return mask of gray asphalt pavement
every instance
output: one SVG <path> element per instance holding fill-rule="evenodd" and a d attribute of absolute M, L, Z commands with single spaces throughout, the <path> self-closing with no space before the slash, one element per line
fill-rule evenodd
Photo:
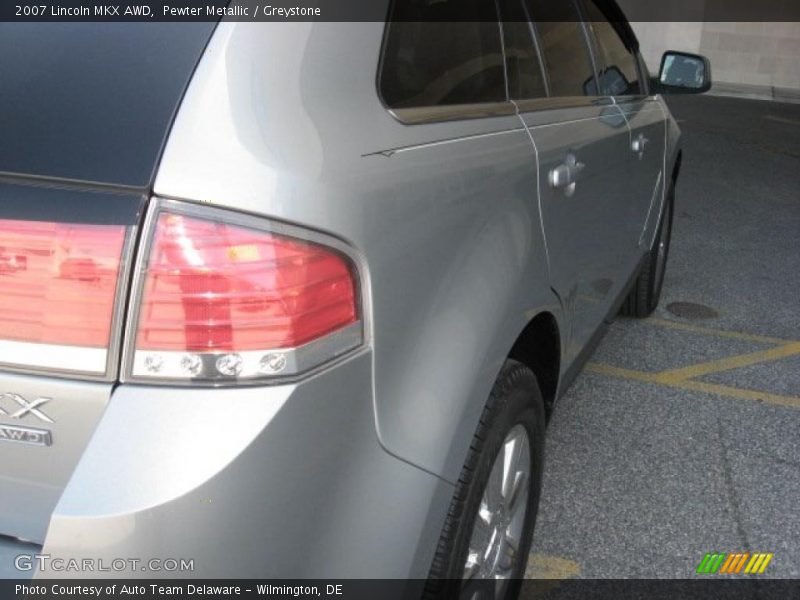
<path fill-rule="evenodd" d="M 669 103 L 685 134 L 683 166 L 677 190 L 673 240 L 662 300 L 653 318 L 644 320 L 618 319 L 581 376 L 556 408 L 548 433 L 544 490 L 528 575 L 601 578 L 691 578 L 706 553 L 763 552 L 775 554 L 762 577 L 800 578 L 800 153 L 800 105 L 703 96 L 672 98 Z M 701 320 L 680 319 L 666 308 L 671 302 L 695 302 L 715 309 L 719 317 Z"/>

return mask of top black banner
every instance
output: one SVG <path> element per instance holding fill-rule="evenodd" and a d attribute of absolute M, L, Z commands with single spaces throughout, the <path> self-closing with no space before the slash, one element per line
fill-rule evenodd
<path fill-rule="evenodd" d="M 188 0 L 144 0 L 122 3 L 81 0 L 58 0 L 54 2 L 18 0 L 6 0 L 0 4 L 0 22 L 137 21 L 214 21 L 225 20 L 245 22 L 318 21 L 345 22 L 381 22 L 386 19 L 390 2 L 403 1 L 412 9 L 402 12 L 409 15 L 406 20 L 415 21 L 414 14 L 439 14 L 442 21 L 462 20 L 467 21 L 484 20 L 481 15 L 493 12 L 480 10 L 480 4 L 493 5 L 493 0 Z M 800 22 L 800 0 L 617 0 L 628 21 L 663 22 L 707 22 L 711 21 L 772 22 Z M 424 10 L 427 6 L 436 3 L 438 11 Z M 534 3 L 563 0 L 519 0 Z M 565 20 L 560 13 L 558 20 Z"/>

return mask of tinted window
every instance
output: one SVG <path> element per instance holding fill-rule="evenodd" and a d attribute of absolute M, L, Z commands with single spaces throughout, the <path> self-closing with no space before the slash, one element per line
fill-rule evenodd
<path fill-rule="evenodd" d="M 503 38 L 507 69 L 510 98 L 525 99 L 543 97 L 547 95 L 540 64 L 534 43 L 532 26 L 527 20 L 522 0 L 501 0 L 501 13 L 503 20 Z"/>
<path fill-rule="evenodd" d="M 416 107 L 505 101 L 506 95 L 500 33 L 494 0 L 395 0 L 387 29 L 380 83 L 382 98 L 392 108 Z"/>
<path fill-rule="evenodd" d="M 580 96 L 587 95 L 595 77 L 580 23 L 572 3 L 567 1 L 526 0 L 530 16 L 536 23 L 544 60 L 550 81 L 551 96 Z"/>
<path fill-rule="evenodd" d="M 587 15 L 590 20 L 600 55 L 598 62 L 600 90 L 601 95 L 635 95 L 641 93 L 635 54 L 628 49 L 622 38 L 615 28 L 621 24 L 611 24 L 593 1 L 589 0 L 586 4 Z"/>

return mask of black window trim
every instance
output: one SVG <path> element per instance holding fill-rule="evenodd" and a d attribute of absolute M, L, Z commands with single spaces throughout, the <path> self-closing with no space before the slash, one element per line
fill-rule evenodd
<path fill-rule="evenodd" d="M 594 34 L 591 28 L 585 8 L 581 0 L 570 0 L 575 8 L 577 13 L 583 34 L 584 44 L 589 55 L 593 73 L 595 88 L 599 93 L 600 90 L 600 84 L 598 64 L 598 49 L 595 44 Z M 598 94 L 592 97 L 610 97 Z"/>
<path fill-rule="evenodd" d="M 545 96 L 536 98 L 511 98 L 509 83 L 508 63 L 505 59 L 505 51 L 506 47 L 503 24 L 504 23 L 502 10 L 500 9 L 499 0 L 496 0 L 497 12 L 500 20 L 503 46 L 504 62 L 504 69 L 507 88 L 507 99 L 515 103 L 523 101 L 535 100 L 552 97 L 549 75 L 545 64 L 537 27 L 530 14 L 526 0 L 516 0 L 522 7 L 526 20 L 532 43 L 532 48 L 536 56 L 539 69 L 545 89 Z"/>
<path fill-rule="evenodd" d="M 521 2 L 527 21 L 528 26 L 532 39 L 544 85 L 547 99 L 553 97 L 552 91 L 552 87 L 544 59 L 540 36 L 537 24 L 531 17 L 527 4 L 524 0 L 518 0 Z"/>
<path fill-rule="evenodd" d="M 640 58 L 639 42 L 624 14 L 614 0 L 593 0 L 596 7 L 606 19 L 620 38 L 627 49 L 633 57 L 636 68 L 640 90 L 639 94 L 621 95 L 605 95 L 605 97 L 621 98 L 627 101 L 640 99 L 649 95 L 647 81 L 649 74 L 645 77 L 642 71 L 642 62 Z M 597 38 L 585 7 L 586 0 L 572 0 L 578 7 L 581 20 L 584 25 L 587 38 L 593 57 L 593 64 L 595 72 L 595 89 L 600 91 L 599 76 L 600 47 Z M 603 67 L 607 66 L 603 60 Z"/>
<path fill-rule="evenodd" d="M 615 101 L 612 96 L 559 96 L 553 94 L 549 76 L 548 66 L 542 49 L 538 27 L 538 22 L 531 18 L 526 2 L 522 2 L 527 19 L 535 34 L 535 48 L 539 57 L 540 65 L 545 79 L 548 96 L 544 98 L 526 99 L 517 99 L 513 100 L 521 114 L 540 111 L 573 108 L 605 106 L 613 105 Z M 583 7 L 579 0 L 566 0 L 572 3 L 578 17 L 578 22 L 585 51 L 589 60 L 596 89 L 600 90 L 593 40 L 589 31 Z"/>
<path fill-rule="evenodd" d="M 534 45 L 539 58 L 540 67 L 544 77 L 547 94 L 546 98 L 517 100 L 517 102 L 524 102 L 527 107 L 532 102 L 547 100 L 547 106 L 563 108 L 598 104 L 597 98 L 602 96 L 559 96 L 553 94 L 549 74 L 548 67 L 541 44 L 538 23 L 531 18 L 526 2 L 522 2 L 526 16 L 534 34 Z M 576 13 L 585 51 L 589 60 L 596 89 L 599 89 L 599 83 L 596 60 L 582 7 L 576 0 L 566 0 L 572 3 Z M 599 104 L 606 104 L 605 101 Z"/>
<path fill-rule="evenodd" d="M 646 96 L 654 95 L 651 92 L 651 77 L 644 58 L 639 50 L 637 50 L 636 55 L 637 63 L 640 74 L 642 84 L 643 94 Z"/>
<path fill-rule="evenodd" d="M 502 66 L 504 83 L 505 99 L 506 103 L 510 101 L 510 90 L 509 83 L 508 62 L 506 54 L 505 35 L 501 13 L 498 0 L 493 0 L 499 33 L 500 46 L 502 59 Z"/>

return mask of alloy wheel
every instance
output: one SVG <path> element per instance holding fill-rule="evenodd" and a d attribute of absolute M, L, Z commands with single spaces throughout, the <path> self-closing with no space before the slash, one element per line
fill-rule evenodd
<path fill-rule="evenodd" d="M 527 431 L 522 425 L 515 425 L 507 435 L 496 458 L 482 496 L 480 505 L 474 522 L 463 573 L 465 593 L 470 590 L 469 581 L 494 580 L 494 597 L 502 598 L 520 561 L 526 558 L 519 555 L 527 510 L 531 473 L 530 441 Z M 475 586 L 474 594 L 466 593 L 467 598 L 480 598 L 485 586 Z"/>

